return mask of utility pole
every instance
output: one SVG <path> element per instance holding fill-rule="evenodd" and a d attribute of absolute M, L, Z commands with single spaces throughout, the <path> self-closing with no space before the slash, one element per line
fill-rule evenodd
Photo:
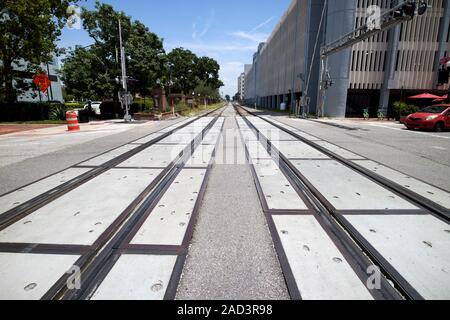
<path fill-rule="evenodd" d="M 120 18 L 118 19 L 119 29 L 119 36 L 121 60 L 122 81 L 123 91 L 121 97 L 120 95 L 121 102 L 125 107 L 125 115 L 124 120 L 127 122 L 131 122 L 131 117 L 129 113 L 129 105 L 131 101 L 127 86 L 126 64 L 125 55 L 125 50 L 123 46 L 122 37 L 122 31 Z"/>

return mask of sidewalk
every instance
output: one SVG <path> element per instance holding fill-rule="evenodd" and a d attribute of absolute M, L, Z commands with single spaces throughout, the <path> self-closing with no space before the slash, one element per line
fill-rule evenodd
<path fill-rule="evenodd" d="M 53 127 L 57 126 L 61 126 L 63 125 L 45 124 L 0 124 L 0 136 L 3 135 L 15 133 L 19 132 L 35 130 L 40 129 Z"/>

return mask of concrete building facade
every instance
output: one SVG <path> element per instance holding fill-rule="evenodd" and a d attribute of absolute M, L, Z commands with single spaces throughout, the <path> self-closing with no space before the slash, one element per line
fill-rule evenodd
<path fill-rule="evenodd" d="M 245 91 L 245 72 L 243 72 L 238 78 L 238 89 L 239 99 L 242 101 L 244 99 Z"/>
<path fill-rule="evenodd" d="M 47 75 L 51 81 L 51 85 L 48 89 L 47 94 L 42 93 L 37 90 L 30 89 L 27 91 L 21 93 L 16 99 L 20 102 L 38 102 L 57 101 L 63 103 L 64 101 L 61 82 L 59 74 L 59 68 L 57 58 L 47 64 L 42 64 L 41 68 Z M 27 82 L 32 83 L 32 79 L 33 75 L 28 73 L 23 70 L 27 69 L 23 66 L 21 67 L 16 67 L 15 70 L 18 71 L 22 71 L 22 78 Z"/>
<path fill-rule="evenodd" d="M 419 16 L 392 29 L 378 34 L 347 49 L 331 55 L 328 60 L 328 69 L 334 84 L 326 93 L 324 101 L 325 116 L 337 117 L 354 116 L 361 116 L 364 108 L 368 108 L 373 115 L 380 109 L 392 114 L 392 103 L 424 90 L 438 94 L 447 92 L 448 85 L 437 87 L 437 79 L 440 59 L 450 54 L 450 0 L 428 0 L 429 8 L 424 16 Z M 328 0 L 324 10 L 326 0 L 293 0 L 279 23 L 265 44 L 259 47 L 245 81 L 247 88 L 244 99 L 249 104 L 276 109 L 284 101 L 291 109 L 298 105 L 301 95 L 307 95 L 310 99 L 309 111 L 313 113 L 317 111 L 320 65 L 320 47 L 337 39 L 366 23 L 367 9 L 371 4 L 379 6 L 382 13 L 391 8 L 392 0 Z M 324 12 L 321 30 L 318 29 Z"/>

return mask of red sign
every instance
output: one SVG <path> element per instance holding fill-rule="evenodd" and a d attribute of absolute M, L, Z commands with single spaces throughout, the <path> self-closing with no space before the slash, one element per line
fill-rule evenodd
<path fill-rule="evenodd" d="M 51 84 L 51 82 L 47 75 L 48 74 L 42 73 L 41 74 L 35 75 L 33 78 L 33 82 L 40 88 L 41 92 L 46 93 Z"/>

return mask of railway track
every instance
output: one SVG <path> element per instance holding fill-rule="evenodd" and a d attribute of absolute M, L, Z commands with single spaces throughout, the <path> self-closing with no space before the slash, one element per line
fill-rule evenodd
<path fill-rule="evenodd" d="M 24 286 L 23 292 L 34 291 L 31 297 L 46 300 L 66 299 L 71 300 L 96 298 L 96 294 L 116 295 L 106 289 L 99 293 L 103 282 L 109 281 L 109 276 L 124 259 L 137 259 L 169 262 L 164 281 L 156 280 L 150 285 L 152 294 L 160 298 L 173 299 L 192 235 L 199 203 L 205 188 L 215 149 L 223 124 L 220 117 L 223 111 L 223 107 L 197 118 L 177 124 L 83 162 L 55 175 L 2 196 L 0 201 L 9 202 L 15 197 L 20 197 L 20 192 L 39 190 L 43 180 L 49 190 L 33 197 L 0 215 L 0 255 L 11 254 L 5 258 L 20 259 L 24 257 L 36 259 L 46 257 L 49 261 L 45 266 L 51 268 L 52 259 L 63 261 L 60 270 L 52 270 L 59 277 L 30 283 Z M 175 224 L 178 228 L 174 233 L 179 239 L 170 243 L 173 239 L 164 244 L 164 234 L 158 239 L 145 239 L 146 232 L 139 229 L 145 227 L 150 215 L 160 215 L 159 223 L 167 222 L 170 229 Z M 162 202 L 172 203 L 179 200 L 185 212 L 161 212 L 165 206 Z M 96 204 L 94 196 L 82 196 L 91 192 L 103 192 L 109 195 L 108 199 L 102 198 Z M 50 188 L 50 184 L 62 178 L 60 174 L 71 180 Z M 77 203 L 69 208 L 60 208 L 68 199 Z M 69 221 L 84 215 L 84 221 L 76 223 Z M 176 194 L 180 190 L 192 192 L 185 195 Z M 79 285 L 68 285 L 70 281 L 79 281 Z M 70 267 L 75 267 L 73 273 L 65 273 Z M 35 232 L 22 233 L 29 227 Z M 66 177 L 81 172 L 78 177 Z M 105 190 L 94 190 L 99 187 Z M 117 200 L 113 195 L 115 191 Z"/>
<path fill-rule="evenodd" d="M 368 291 L 373 299 L 441 299 L 450 296 L 449 288 L 450 280 L 447 271 L 450 261 L 448 252 L 445 248 L 449 244 L 448 235 L 449 210 L 444 206 L 381 176 L 360 165 L 370 160 L 332 145 L 327 142 L 267 117 L 263 117 L 235 104 L 235 109 L 240 116 L 238 122 L 243 138 L 246 142 L 247 156 L 252 164 L 253 175 L 288 285 L 292 297 L 298 299 L 306 298 L 301 293 L 307 290 L 308 279 L 304 279 L 295 269 L 299 264 L 298 253 L 291 249 L 292 240 L 287 229 L 296 224 L 300 225 L 309 218 L 315 218 L 308 226 L 319 225 L 331 240 L 330 247 L 336 247 L 365 287 L 375 265 L 382 274 L 379 285 Z M 305 205 L 281 210 L 269 204 L 274 202 L 273 195 L 264 184 L 269 174 L 262 171 L 269 161 L 274 161 L 277 166 L 272 175 L 279 169 L 295 190 Z M 367 298 L 363 288 L 357 297 Z M 342 258 L 333 259 L 342 264 Z M 307 239 L 295 239 L 306 243 Z M 380 201 L 371 201 L 378 196 Z M 305 245 L 304 249 L 310 250 L 309 245 Z"/>

